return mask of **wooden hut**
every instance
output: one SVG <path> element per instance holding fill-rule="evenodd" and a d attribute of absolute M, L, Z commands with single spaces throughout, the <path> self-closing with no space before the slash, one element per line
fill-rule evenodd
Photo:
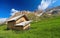
<path fill-rule="evenodd" d="M 27 15 L 21 15 L 17 16 L 8 20 L 7 23 L 7 28 L 9 29 L 20 30 L 24 30 L 29 28 L 30 26 L 30 22 L 32 21 L 28 21 L 30 20 L 25 16 Z"/>

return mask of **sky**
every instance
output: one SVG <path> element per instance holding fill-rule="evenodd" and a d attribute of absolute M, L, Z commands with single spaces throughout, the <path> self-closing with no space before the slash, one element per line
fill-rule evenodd
<path fill-rule="evenodd" d="M 33 11 L 37 9 L 40 10 L 42 7 L 43 9 L 43 10 L 47 8 L 47 7 L 51 7 L 60 6 L 60 0 L 52 0 L 54 1 L 50 0 L 46 1 L 48 0 L 0 0 L 0 18 L 9 18 L 11 15 L 11 9 L 14 9 L 22 11 L 22 10 L 26 10 Z M 45 8 L 44 6 L 45 4 Z M 45 3 L 42 3 L 43 2 Z"/>
<path fill-rule="evenodd" d="M 40 4 L 41 0 L 36 1 L 38 0 L 0 0 L 0 18 L 6 18 L 4 17 L 8 18 L 10 16 L 11 10 L 11 9 L 22 10 L 28 10 L 32 11 L 38 8 L 36 7 Z"/>

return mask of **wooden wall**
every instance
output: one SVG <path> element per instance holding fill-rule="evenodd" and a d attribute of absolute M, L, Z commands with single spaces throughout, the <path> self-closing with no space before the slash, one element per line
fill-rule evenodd
<path fill-rule="evenodd" d="M 29 28 L 30 26 L 30 24 L 29 24 L 25 26 L 24 25 L 23 30 L 24 30 Z"/>
<path fill-rule="evenodd" d="M 27 20 L 23 17 L 20 18 L 20 19 L 16 21 L 16 24 L 26 21 Z"/>
<path fill-rule="evenodd" d="M 13 29 L 18 30 L 25 30 L 29 28 L 30 26 L 30 24 L 29 24 L 25 26 L 17 26 Z"/>
<path fill-rule="evenodd" d="M 15 27 L 13 26 L 17 23 L 15 21 L 11 21 L 7 23 L 7 28 L 12 29 Z"/>

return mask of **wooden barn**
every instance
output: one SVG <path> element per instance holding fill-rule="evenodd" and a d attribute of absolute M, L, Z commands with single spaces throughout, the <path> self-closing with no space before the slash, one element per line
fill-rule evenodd
<path fill-rule="evenodd" d="M 7 27 L 8 29 L 17 30 L 24 30 L 29 28 L 30 26 L 30 22 L 32 21 L 28 21 L 30 20 L 25 16 L 27 15 L 21 15 L 17 16 L 8 20 L 7 23 Z"/>

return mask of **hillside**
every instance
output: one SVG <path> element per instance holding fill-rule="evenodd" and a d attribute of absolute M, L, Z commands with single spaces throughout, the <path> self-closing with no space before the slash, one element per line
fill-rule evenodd
<path fill-rule="evenodd" d="M 60 16 L 55 16 L 57 17 L 46 18 L 40 21 L 36 22 L 32 22 L 31 24 L 31 28 L 29 30 L 23 31 L 10 30 L 6 30 L 6 27 L 8 26 L 4 25 L 0 26 L 0 38 L 60 38 Z"/>
<path fill-rule="evenodd" d="M 55 9 L 60 9 L 60 6 L 58 6 L 51 8 L 47 8 L 46 11 L 49 11 Z"/>
<path fill-rule="evenodd" d="M 48 13 L 51 13 L 60 14 L 60 6 L 58 6 L 48 9 L 46 9 L 47 14 Z"/>

